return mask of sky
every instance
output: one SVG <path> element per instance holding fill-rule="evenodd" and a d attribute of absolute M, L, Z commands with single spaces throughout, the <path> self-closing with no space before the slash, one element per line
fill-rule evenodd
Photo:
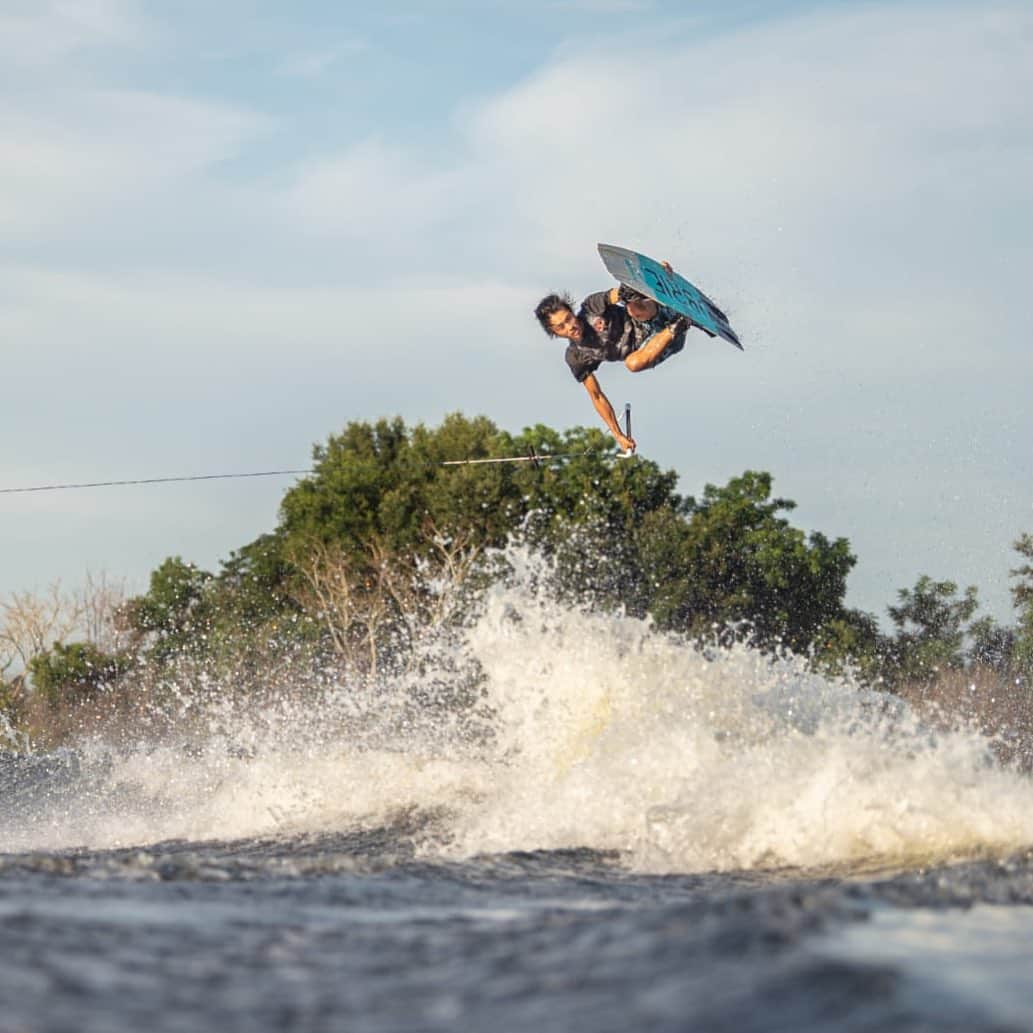
<path fill-rule="evenodd" d="M 579 297 L 612 284 L 595 250 L 604 241 L 668 260 L 725 309 L 746 350 L 694 333 L 681 356 L 646 374 L 607 365 L 597 376 L 617 409 L 631 402 L 640 454 L 678 472 L 680 492 L 693 496 L 748 469 L 771 471 L 776 495 L 795 500 L 794 525 L 849 540 L 857 559 L 846 602 L 879 616 L 922 574 L 977 586 L 984 612 L 1011 623 L 1012 541 L 1033 526 L 1033 366 L 1026 324 L 1033 242 L 1033 8 L 1026 2 L 797 2 L 782 0 L 394 0 L 379 3 L 102 0 L 0 0 L 0 487 L 306 468 L 314 446 L 352 421 L 396 416 L 434 426 L 449 412 L 490 416 L 500 427 L 602 425 L 531 312 L 542 295 L 561 288 Z M 292 478 L 286 477 L 0 495 L 0 597 L 102 573 L 140 591 L 163 558 L 175 554 L 209 569 L 276 523 L 278 503 Z"/>

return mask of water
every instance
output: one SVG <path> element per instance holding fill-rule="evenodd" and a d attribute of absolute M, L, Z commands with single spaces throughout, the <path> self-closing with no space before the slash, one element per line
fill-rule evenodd
<path fill-rule="evenodd" d="M 50 756 L 4 758 L 0 773 L 0 1032 L 148 1030 L 827 1030 L 1033 1030 L 1033 991 L 1025 986 L 1033 933 L 1033 781 L 996 761 L 991 744 L 970 730 L 933 731 L 897 702 L 738 646 L 703 654 L 634 620 L 561 606 L 519 574 L 490 594 L 481 617 L 441 663 L 372 686 L 284 684 L 282 692 L 242 708 L 199 686 L 183 686 L 182 707 L 193 731 L 88 742 Z M 470 661 L 482 672 L 477 704 L 460 717 L 447 701 Z"/>
<path fill-rule="evenodd" d="M 1027 909 L 1013 906 L 1021 894 L 1011 898 L 1010 905 L 977 905 L 965 910 L 878 910 L 869 922 L 858 925 L 831 939 L 825 950 L 851 963 L 874 963 L 898 974 L 900 998 L 943 1021 L 957 1021 L 959 1014 L 971 1016 L 971 1021 L 1000 1028 L 1028 1029 L 1033 1021 L 1029 985 L 1031 944 L 1033 940 L 1033 914 Z M 995 870 L 984 868 L 982 874 L 986 888 L 998 881 Z M 996 885 L 997 894 L 1007 899 L 1008 894 L 1001 894 L 1002 885 Z"/>

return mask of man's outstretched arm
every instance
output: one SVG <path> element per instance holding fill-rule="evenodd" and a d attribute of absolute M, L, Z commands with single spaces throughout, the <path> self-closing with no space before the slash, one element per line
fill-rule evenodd
<path fill-rule="evenodd" d="M 583 382 L 594 407 L 617 441 L 623 452 L 634 452 L 636 448 L 636 443 L 633 438 L 626 436 L 620 428 L 614 409 L 601 388 L 594 374 L 590 374 Z"/>

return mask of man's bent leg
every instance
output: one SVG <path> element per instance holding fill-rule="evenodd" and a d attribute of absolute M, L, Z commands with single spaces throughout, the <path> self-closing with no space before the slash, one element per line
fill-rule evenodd
<path fill-rule="evenodd" d="M 685 331 L 674 333 L 668 328 L 664 328 L 646 340 L 641 347 L 627 356 L 624 361 L 627 368 L 632 372 L 636 372 L 652 368 L 684 347 Z"/>

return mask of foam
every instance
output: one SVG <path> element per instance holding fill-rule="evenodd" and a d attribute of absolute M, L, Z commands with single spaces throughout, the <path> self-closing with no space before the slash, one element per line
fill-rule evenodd
<path fill-rule="evenodd" d="M 300 679 L 258 706 L 220 708 L 185 694 L 191 709 L 205 716 L 189 740 L 121 744 L 115 753 L 98 742 L 82 744 L 79 782 L 39 801 L 26 821 L 0 817 L 7 850 L 139 845 L 176 837 L 197 840 L 317 833 L 373 825 L 407 809 L 438 813 L 437 833 L 418 845 L 426 854 L 459 857 L 503 851 L 581 847 L 620 851 L 632 868 L 657 872 L 855 864 L 874 857 L 937 858 L 1016 849 L 1033 843 L 1033 781 L 995 762 L 986 740 L 970 730 L 933 733 L 901 701 L 815 674 L 799 658 L 774 659 L 742 644 L 702 651 L 633 617 L 590 611 L 555 600 L 534 558 L 518 552 L 510 556 L 514 574 L 488 591 L 478 618 L 447 649 L 449 662 L 424 679 L 466 678 L 472 664 L 482 672 L 478 720 L 472 724 L 412 705 L 412 675 L 365 684 L 343 682 L 316 692 Z"/>

